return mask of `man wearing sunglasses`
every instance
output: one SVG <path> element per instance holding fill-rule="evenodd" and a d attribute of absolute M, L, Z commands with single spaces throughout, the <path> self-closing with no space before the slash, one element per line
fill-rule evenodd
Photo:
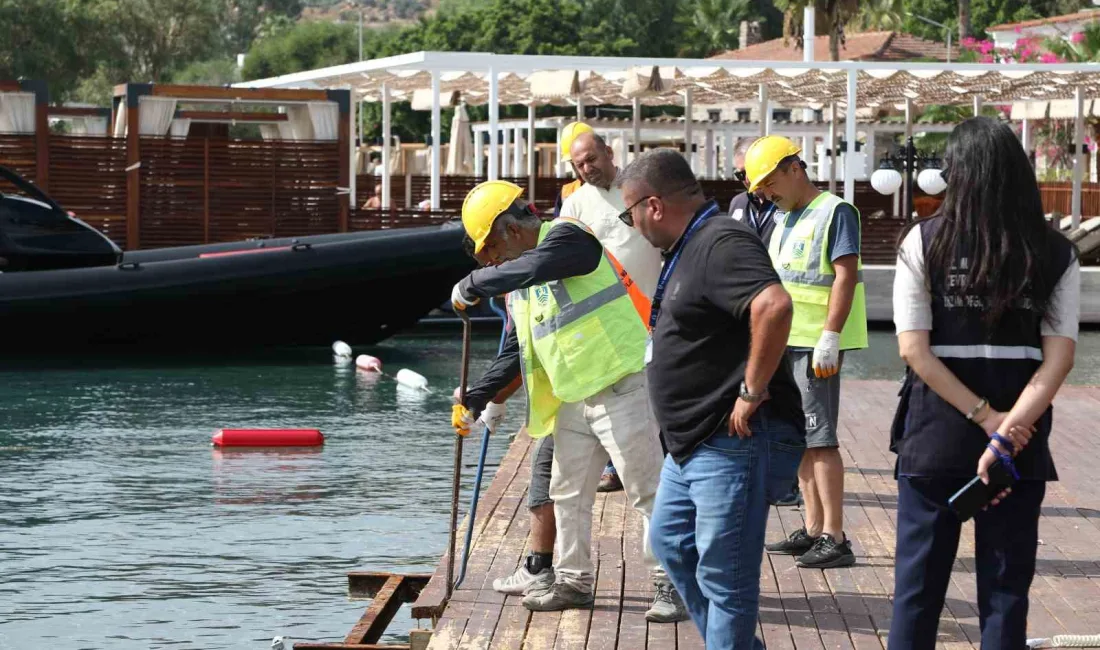
<path fill-rule="evenodd" d="M 628 208 L 620 217 L 666 253 L 651 311 L 652 342 L 646 370 L 652 405 L 670 454 L 664 459 L 649 538 L 710 650 L 763 648 L 756 634 L 769 493 L 788 489 L 803 452 L 805 433 L 799 393 L 784 352 L 793 314 L 790 296 L 786 293 L 761 241 L 747 226 L 725 217 L 716 201 L 707 200 L 689 165 L 677 150 L 659 149 L 645 153 L 622 172 L 619 180 Z"/>

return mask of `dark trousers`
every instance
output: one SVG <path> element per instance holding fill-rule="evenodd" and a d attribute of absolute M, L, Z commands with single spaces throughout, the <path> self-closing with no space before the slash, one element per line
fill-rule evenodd
<path fill-rule="evenodd" d="M 897 539 L 895 561 L 895 591 L 893 617 L 888 636 L 888 650 L 930 650 L 935 647 L 938 626 L 960 537 L 961 523 L 947 505 L 948 498 L 967 482 L 961 479 L 915 478 L 900 477 L 898 481 Z M 1034 573 L 1038 539 L 1038 521 L 1046 484 L 1040 481 L 1022 481 L 1015 485 L 1011 494 L 999 504 L 978 513 L 975 518 L 975 561 L 982 650 L 1025 650 L 1029 592 Z"/>

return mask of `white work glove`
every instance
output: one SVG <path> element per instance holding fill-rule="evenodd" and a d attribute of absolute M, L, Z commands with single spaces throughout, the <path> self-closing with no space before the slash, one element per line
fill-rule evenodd
<path fill-rule="evenodd" d="M 503 420 L 506 413 L 506 405 L 502 403 L 498 403 L 490 401 L 480 415 L 479 419 L 488 429 L 490 433 L 495 433 Z"/>
<path fill-rule="evenodd" d="M 840 334 L 826 330 L 822 332 L 821 336 L 813 351 L 812 364 L 815 376 L 819 378 L 827 378 L 837 374 L 839 370 L 839 350 Z"/>
<path fill-rule="evenodd" d="M 464 296 L 460 288 L 461 282 L 454 284 L 451 296 L 452 307 L 457 310 L 464 310 L 478 303 L 480 299 L 475 297 L 471 299 Z"/>

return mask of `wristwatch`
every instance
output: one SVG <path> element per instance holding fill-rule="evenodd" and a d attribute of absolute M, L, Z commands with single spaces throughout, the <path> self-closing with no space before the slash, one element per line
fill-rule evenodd
<path fill-rule="evenodd" d="M 764 400 L 767 396 L 767 389 L 761 393 L 757 394 L 750 393 L 744 381 L 742 381 L 740 387 L 739 398 L 747 402 L 758 402 Z"/>

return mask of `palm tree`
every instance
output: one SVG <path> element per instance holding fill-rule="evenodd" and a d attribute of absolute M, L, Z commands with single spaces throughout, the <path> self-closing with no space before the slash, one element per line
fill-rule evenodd
<path fill-rule="evenodd" d="M 709 52 L 720 52 L 733 48 L 738 42 L 740 20 L 748 14 L 751 7 L 750 0 L 695 0 L 694 22 L 696 26 L 704 36 Z"/>
<path fill-rule="evenodd" d="M 964 39 L 970 36 L 971 30 L 970 0 L 958 0 L 959 34 L 959 38 L 960 42 Z"/>
<path fill-rule="evenodd" d="M 896 31 L 900 29 L 904 19 L 905 8 L 902 0 L 868 0 L 863 2 L 858 14 L 849 22 L 846 28 L 849 32 L 870 31 Z"/>
<path fill-rule="evenodd" d="M 844 27 L 859 11 L 859 0 L 776 0 L 776 6 L 784 12 L 784 38 L 792 37 L 804 47 L 813 47 L 813 44 L 802 44 L 803 10 L 811 5 L 815 10 L 815 29 L 816 35 L 828 34 L 829 38 L 830 60 L 836 61 L 840 59 L 839 47 L 844 38 Z"/>

